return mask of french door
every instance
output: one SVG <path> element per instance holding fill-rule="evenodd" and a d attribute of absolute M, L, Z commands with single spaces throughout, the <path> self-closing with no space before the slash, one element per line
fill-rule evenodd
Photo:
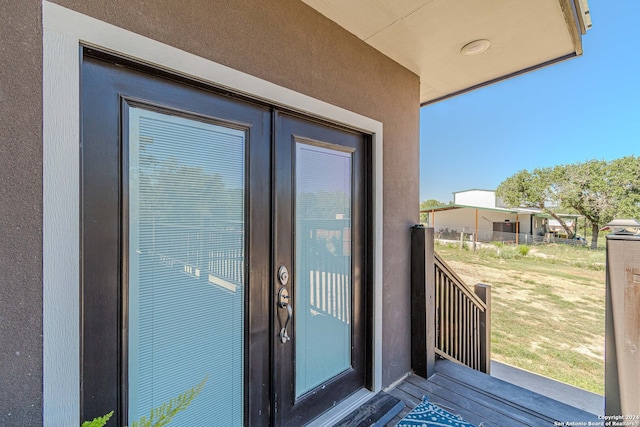
<path fill-rule="evenodd" d="M 365 272 L 364 172 L 364 141 L 362 136 L 283 114 L 276 114 L 275 158 L 275 265 L 278 269 L 292 267 L 294 271 L 287 282 L 277 278 L 274 288 L 277 292 L 277 313 L 274 327 L 279 337 L 274 353 L 275 393 L 280 407 L 275 415 L 279 425 L 300 426 L 307 420 L 310 414 L 317 415 L 325 409 L 328 402 L 336 402 L 363 386 L 365 365 L 364 310 L 363 287 Z M 294 329 L 293 337 L 288 328 Z"/>
<path fill-rule="evenodd" d="M 130 423 L 197 385 L 202 389 L 187 409 L 175 416 L 172 425 L 302 425 L 356 390 L 366 386 L 367 328 L 365 324 L 367 269 L 367 149 L 364 135 L 284 112 L 140 67 L 86 49 L 82 64 L 81 229 L 82 265 L 81 372 L 82 420 L 114 411 L 118 425 Z"/>

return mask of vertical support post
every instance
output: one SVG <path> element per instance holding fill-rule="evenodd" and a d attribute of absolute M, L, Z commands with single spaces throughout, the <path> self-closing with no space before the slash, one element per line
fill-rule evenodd
<path fill-rule="evenodd" d="M 490 374 L 491 353 L 491 286 L 486 284 L 476 284 L 474 287 L 474 291 L 479 298 L 485 303 L 487 309 L 483 312 L 480 312 L 480 320 L 479 324 L 480 332 L 480 370 L 486 374 Z"/>
<path fill-rule="evenodd" d="M 477 243 L 478 237 L 477 239 L 478 233 L 479 222 L 478 217 L 478 209 L 475 209 L 475 224 L 474 243 L 474 252 L 476 249 Z"/>
<path fill-rule="evenodd" d="M 427 378 L 434 372 L 435 362 L 435 301 L 434 297 L 435 285 L 434 242 L 434 229 L 417 225 L 411 228 L 411 367 L 415 374 Z"/>
<path fill-rule="evenodd" d="M 516 225 L 515 230 L 516 234 L 515 237 L 515 241 L 516 247 L 519 243 L 519 216 L 516 212 Z"/>

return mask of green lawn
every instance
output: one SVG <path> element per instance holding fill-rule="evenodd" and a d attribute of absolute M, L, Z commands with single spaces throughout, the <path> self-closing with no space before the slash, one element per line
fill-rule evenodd
<path fill-rule="evenodd" d="M 493 246 L 480 249 L 475 252 L 469 249 L 460 249 L 458 245 L 436 245 L 436 250 L 471 287 L 476 283 L 485 283 L 492 286 L 492 358 L 499 361 L 550 377 L 599 394 L 604 394 L 605 269 L 605 254 L 603 250 L 592 251 L 587 248 L 553 244 L 536 246 Z"/>

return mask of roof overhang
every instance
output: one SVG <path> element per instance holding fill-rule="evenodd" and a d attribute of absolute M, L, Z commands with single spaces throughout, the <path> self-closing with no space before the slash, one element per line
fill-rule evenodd
<path fill-rule="evenodd" d="M 421 209 L 420 213 L 440 212 L 444 211 L 460 209 L 471 209 L 481 211 L 487 211 L 498 212 L 508 214 L 516 214 L 520 213 L 517 210 L 505 208 L 495 207 L 484 207 L 467 205 L 457 204 L 449 204 L 447 205 L 437 206 L 425 209 Z"/>
<path fill-rule="evenodd" d="M 467 1 L 428 0 L 301 0 L 373 47 L 420 76 L 420 102 L 424 105 L 582 54 L 581 37 L 591 26 L 587 0 L 473 0 Z M 463 55 L 462 48 L 475 40 L 489 40 L 490 46 L 480 54 Z"/>
<path fill-rule="evenodd" d="M 468 209 L 482 211 L 498 212 L 507 214 L 522 215 L 530 215 L 535 217 L 548 218 L 553 218 L 551 215 L 543 212 L 539 209 L 529 208 L 512 208 L 490 207 L 455 204 L 448 204 L 446 205 L 436 206 L 420 210 L 420 213 L 424 213 L 439 212 L 458 209 Z M 583 216 L 579 214 L 572 214 L 558 213 L 557 216 L 563 218 L 580 218 Z"/>

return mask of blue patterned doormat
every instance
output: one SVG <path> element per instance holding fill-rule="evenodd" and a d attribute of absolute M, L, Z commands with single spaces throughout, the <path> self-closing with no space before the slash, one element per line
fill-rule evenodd
<path fill-rule="evenodd" d="M 397 427 L 448 427 L 452 426 L 457 427 L 475 427 L 474 425 L 466 422 L 459 416 L 451 413 L 429 402 L 425 395 L 422 402 L 404 417 L 397 425 Z"/>

